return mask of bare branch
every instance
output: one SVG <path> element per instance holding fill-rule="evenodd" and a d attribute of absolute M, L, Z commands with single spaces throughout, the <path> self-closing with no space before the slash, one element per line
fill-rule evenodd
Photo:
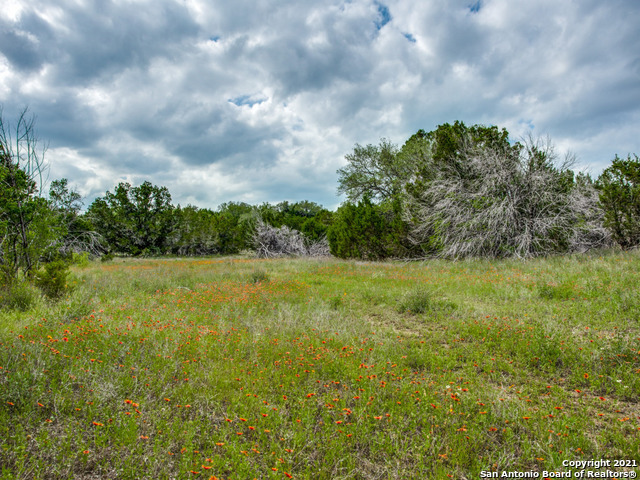
<path fill-rule="evenodd" d="M 329 246 L 326 238 L 310 243 L 306 240 L 303 234 L 286 226 L 277 228 L 267 224 L 260 220 L 257 223 L 253 237 L 253 242 L 256 249 L 257 256 L 263 258 L 273 258 L 285 256 L 311 256 L 315 257 L 324 256 L 329 256 Z"/>
<path fill-rule="evenodd" d="M 597 205 L 597 195 L 592 185 L 573 182 L 573 174 L 569 169 L 575 158 L 569 155 L 560 163 L 548 139 L 534 139 L 530 137 L 525 142 L 519 158 L 511 158 L 488 149 L 475 147 L 469 142 L 461 147 L 463 162 L 442 166 L 428 185 L 421 198 L 410 200 L 405 218 L 414 222 L 410 238 L 417 244 L 427 243 L 430 238 L 437 238 L 441 245 L 440 256 L 452 258 L 479 256 L 497 257 L 512 256 L 523 258 L 548 254 L 559 251 L 580 251 L 606 245 L 609 239 L 602 224 L 602 216 Z"/>

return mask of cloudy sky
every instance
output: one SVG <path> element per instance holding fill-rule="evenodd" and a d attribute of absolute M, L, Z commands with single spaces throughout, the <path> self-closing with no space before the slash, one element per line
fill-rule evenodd
<path fill-rule="evenodd" d="M 311 200 L 333 209 L 343 200 L 336 196 L 337 170 L 356 144 L 378 143 L 382 136 L 400 145 L 418 129 L 432 130 L 441 123 L 459 121 L 506 127 L 514 140 L 526 134 L 549 136 L 560 152 L 573 151 L 581 168 L 598 175 L 616 154 L 640 153 L 640 3 L 636 0 L 356 0 L 232 0 L 4 0 L 0 13 L 0 101 L 5 122 L 11 122 L 26 105 L 35 116 L 39 137 L 50 145 L 47 154 L 50 179 L 65 177 L 85 196 L 87 204 L 123 180 L 137 185 L 145 180 L 168 187 L 176 204 L 214 208 L 227 200 L 252 203 Z"/>

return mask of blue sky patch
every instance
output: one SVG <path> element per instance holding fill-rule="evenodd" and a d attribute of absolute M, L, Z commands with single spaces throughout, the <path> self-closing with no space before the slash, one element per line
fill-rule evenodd
<path fill-rule="evenodd" d="M 237 106 L 247 106 L 251 107 L 257 104 L 263 103 L 266 99 L 255 99 L 249 95 L 242 95 L 231 99 L 227 101 Z"/>
<path fill-rule="evenodd" d="M 482 4 L 481 0 L 479 0 L 474 3 L 468 6 L 470 12 L 474 13 L 478 13 L 482 6 Z"/>
<path fill-rule="evenodd" d="M 406 39 L 412 43 L 416 43 L 416 39 L 415 38 L 412 34 L 408 33 L 403 33 L 403 35 Z"/>
<path fill-rule="evenodd" d="M 379 30 L 387 24 L 392 18 L 390 13 L 388 7 L 381 3 L 376 2 L 378 17 L 375 22 L 376 28 Z"/>

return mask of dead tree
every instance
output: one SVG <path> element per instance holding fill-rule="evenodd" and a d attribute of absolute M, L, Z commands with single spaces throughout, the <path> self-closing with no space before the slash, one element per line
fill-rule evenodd
<path fill-rule="evenodd" d="M 258 257 L 263 258 L 273 258 L 287 256 L 312 256 L 316 257 L 329 255 L 329 246 L 326 238 L 313 242 L 309 242 L 302 233 L 298 231 L 285 226 L 278 228 L 274 227 L 259 220 L 256 225 L 253 237 L 253 243 Z"/>
<path fill-rule="evenodd" d="M 449 258 L 476 257 L 503 257 L 512 256 L 524 258 L 564 251 L 582 251 L 607 244 L 608 236 L 602 225 L 602 216 L 597 204 L 597 195 L 591 184 L 584 177 L 575 182 L 571 169 L 573 159 L 570 155 L 560 162 L 549 141 L 534 140 L 530 138 L 524 144 L 518 156 L 508 156 L 474 144 L 462 145 L 463 161 L 452 167 L 441 165 L 434 178 L 426 187 L 421 197 L 412 199 L 407 207 L 413 227 L 411 233 L 412 240 L 419 244 L 435 240 L 442 246 L 438 255 Z"/>

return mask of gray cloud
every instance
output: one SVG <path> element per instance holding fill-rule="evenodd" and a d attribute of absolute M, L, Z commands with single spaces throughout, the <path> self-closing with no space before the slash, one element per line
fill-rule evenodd
<path fill-rule="evenodd" d="M 203 0 L 122 2 L 114 0 L 70 1 L 19 0 L 0 13 L 0 102 L 7 117 L 27 104 L 36 116 L 40 136 L 50 144 L 51 177 L 68 176 L 90 200 L 121 181 L 149 181 L 168 186 L 176 203 L 213 207 L 229 200 L 253 202 L 308 199 L 335 208 L 336 172 L 355 143 L 375 143 L 383 136 L 401 144 L 420 127 L 428 130 L 455 120 L 506 126 L 515 138 L 528 132 L 549 134 L 561 149 L 571 149 L 596 173 L 607 165 L 615 153 L 639 152 L 637 134 L 640 121 L 640 12 L 634 0 L 567 2 L 516 2 L 509 0 L 409 2 L 405 0 L 351 0 L 278 2 L 268 1 L 207 2 Z"/>

